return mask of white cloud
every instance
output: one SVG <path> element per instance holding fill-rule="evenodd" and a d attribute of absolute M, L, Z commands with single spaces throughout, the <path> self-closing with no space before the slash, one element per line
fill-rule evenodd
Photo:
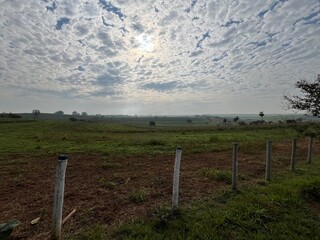
<path fill-rule="evenodd" d="M 284 91 L 292 88 L 294 82 L 300 78 L 313 79 L 318 72 L 320 48 L 318 42 L 320 36 L 319 21 L 320 3 L 316 0 L 301 1 L 297 0 L 255 1 L 244 0 L 212 1 L 201 0 L 197 1 L 94 1 L 11 1 L 1 1 L 0 18 L 0 81 L 2 92 L 8 93 L 0 95 L 0 107 L 7 111 L 18 109 L 26 109 L 27 104 L 20 105 L 22 101 L 10 101 L 8 96 L 28 99 L 31 110 L 39 98 L 46 98 L 42 106 L 50 111 L 58 110 L 59 105 L 54 103 L 54 99 L 65 99 L 71 104 L 80 101 L 84 108 L 78 111 L 88 111 L 88 106 L 96 112 L 109 113 L 136 110 L 138 114 L 156 113 L 152 107 L 156 102 L 161 114 L 179 113 L 174 109 L 180 109 L 180 113 L 223 112 L 281 111 L 280 100 Z M 226 102 L 223 108 L 212 108 L 209 102 Z M 107 110 L 103 107 L 103 103 L 111 104 Z M 73 107 L 66 107 L 65 111 L 72 111 Z M 171 106 L 165 113 L 169 102 Z M 270 104 L 261 104 L 267 100 Z M 110 107 L 114 103 L 118 108 Z M 236 103 L 237 108 L 231 105 Z"/>

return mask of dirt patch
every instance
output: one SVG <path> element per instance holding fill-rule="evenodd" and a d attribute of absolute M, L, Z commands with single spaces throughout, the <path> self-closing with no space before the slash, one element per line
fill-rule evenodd
<path fill-rule="evenodd" d="M 84 227 L 96 222 L 108 225 L 116 224 L 134 217 L 147 216 L 158 206 L 166 205 L 170 206 L 171 202 L 174 155 L 150 157 L 146 156 L 123 158 L 110 158 L 99 155 L 84 155 L 72 155 L 68 161 L 63 212 L 65 216 L 73 210 L 77 209 L 76 213 L 63 227 L 64 234 L 73 234 L 80 230 Z M 50 231 L 53 199 L 56 161 L 55 157 L 35 159 L 25 159 L 21 160 L 21 156 L 14 156 L 9 160 L 0 160 L 1 185 L 0 206 L 0 223 L 13 219 L 19 219 L 22 223 L 14 232 L 12 239 L 46 239 L 46 233 Z M 198 172 L 204 168 L 231 170 L 232 152 L 219 152 L 217 153 L 205 153 L 190 155 L 182 155 L 180 187 L 180 204 L 188 204 L 194 199 L 210 195 L 224 188 L 231 188 L 228 184 L 204 177 Z M 246 154 L 239 151 L 239 174 L 244 177 L 238 182 L 255 180 L 264 178 L 265 164 L 265 153 L 253 154 Z M 290 162 L 291 146 L 289 141 L 274 143 L 273 154 L 273 168 L 289 169 Z M 299 142 L 297 154 L 297 161 L 305 161 L 308 143 L 304 140 Z M 36 226 L 29 223 L 37 217 L 42 217 Z M 318 154 L 316 148 L 314 154 Z"/>
<path fill-rule="evenodd" d="M 316 201 L 309 201 L 308 200 L 307 205 L 311 210 L 313 212 L 318 216 L 319 219 L 320 217 L 320 202 Z"/>

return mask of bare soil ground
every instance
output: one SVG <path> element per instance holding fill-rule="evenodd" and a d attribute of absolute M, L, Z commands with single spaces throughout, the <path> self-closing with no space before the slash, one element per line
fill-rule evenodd
<path fill-rule="evenodd" d="M 156 207 L 165 205 L 170 206 L 171 200 L 174 157 L 174 153 L 170 156 L 145 156 L 108 159 L 104 156 L 98 155 L 72 155 L 68 161 L 63 214 L 65 216 L 74 209 L 78 210 L 71 219 L 67 221 L 63 227 L 63 234 L 72 234 L 97 221 L 108 226 L 136 217 L 148 217 Z M 13 219 L 18 219 L 23 223 L 13 232 L 12 239 L 46 239 L 50 230 L 53 200 L 56 162 L 56 157 L 34 159 L 22 158 L 17 155 L 5 160 L 0 160 L 0 214 L 0 223 Z M 180 204 L 185 205 L 189 204 L 192 200 L 210 196 L 219 190 L 231 188 L 228 184 L 211 179 L 199 174 L 199 170 L 203 168 L 209 168 L 231 170 L 232 152 L 225 152 L 203 153 L 191 155 L 182 155 L 180 186 Z M 240 144 L 239 159 L 239 174 L 246 177 L 239 181 L 239 186 L 245 182 L 253 182 L 264 179 L 265 163 L 265 152 L 261 150 L 260 154 L 248 154 L 242 153 Z M 289 169 L 291 150 L 291 141 L 273 143 L 273 169 Z M 298 140 L 297 162 L 299 168 L 299 162 L 306 161 L 307 149 L 307 140 Z M 31 225 L 31 221 L 37 217 L 42 217 L 37 225 Z M 315 155 L 320 153 L 315 143 L 314 151 Z M 139 196 L 146 197 L 141 203 L 138 202 Z"/>

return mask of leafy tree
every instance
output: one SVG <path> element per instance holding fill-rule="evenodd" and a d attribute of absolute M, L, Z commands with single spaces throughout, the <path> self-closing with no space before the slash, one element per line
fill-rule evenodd
<path fill-rule="evenodd" d="M 64 112 L 60 110 L 58 111 L 57 111 L 53 114 L 58 115 L 64 115 Z"/>
<path fill-rule="evenodd" d="M 303 96 L 299 96 L 295 95 L 291 97 L 292 96 L 284 96 L 284 104 L 285 109 L 289 109 L 304 110 L 310 113 L 314 116 L 316 117 L 320 117 L 320 74 L 318 74 L 316 79 L 312 82 L 308 82 L 307 80 L 302 80 L 298 81 L 295 83 L 295 87 L 301 90 Z"/>
<path fill-rule="evenodd" d="M 40 113 L 41 112 L 37 109 L 36 109 L 32 111 L 33 117 L 35 119 L 39 117 Z"/>
<path fill-rule="evenodd" d="M 188 123 L 192 123 L 192 120 L 191 119 L 187 119 L 186 122 Z"/>
<path fill-rule="evenodd" d="M 81 115 L 84 116 L 88 116 L 87 112 L 82 112 Z"/>
<path fill-rule="evenodd" d="M 74 111 L 73 110 L 72 115 L 76 116 L 80 114 L 76 111 Z"/>
<path fill-rule="evenodd" d="M 262 121 L 264 116 L 265 115 L 263 111 L 262 110 L 259 114 L 259 115 L 261 118 Z"/>
<path fill-rule="evenodd" d="M 223 121 L 224 125 L 225 124 L 227 123 L 227 119 L 224 118 Z"/>
<path fill-rule="evenodd" d="M 239 120 L 239 117 L 238 116 L 233 119 L 235 123 Z"/>

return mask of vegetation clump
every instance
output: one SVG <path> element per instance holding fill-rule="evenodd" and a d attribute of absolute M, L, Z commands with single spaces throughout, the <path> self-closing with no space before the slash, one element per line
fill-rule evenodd
<path fill-rule="evenodd" d="M 139 189 L 134 191 L 129 195 L 129 199 L 131 202 L 140 204 L 145 202 L 148 198 L 149 197 L 149 193 L 147 189 L 145 188 L 141 188 Z"/>
<path fill-rule="evenodd" d="M 211 168 L 204 168 L 199 170 L 199 173 L 204 176 L 217 181 L 224 182 L 230 184 L 232 179 L 232 175 L 230 171 L 224 170 L 219 170 Z"/>
<path fill-rule="evenodd" d="M 157 139 L 152 139 L 148 141 L 147 140 L 146 145 L 155 146 L 163 146 L 166 144 L 162 141 Z"/>
<path fill-rule="evenodd" d="M 74 117 L 70 117 L 69 120 L 73 122 L 79 121 L 78 120 L 78 119 Z"/>
<path fill-rule="evenodd" d="M 296 95 L 292 96 L 285 95 L 284 98 L 284 107 L 287 109 L 305 110 L 310 113 L 314 116 L 316 117 L 320 117 L 320 74 L 318 74 L 316 79 L 312 82 L 306 81 L 308 80 L 301 80 L 296 82 L 294 86 L 300 90 L 302 94 L 300 96 Z"/>
<path fill-rule="evenodd" d="M 154 127 L 156 125 L 155 121 L 149 121 L 149 125 L 150 127 Z"/>

